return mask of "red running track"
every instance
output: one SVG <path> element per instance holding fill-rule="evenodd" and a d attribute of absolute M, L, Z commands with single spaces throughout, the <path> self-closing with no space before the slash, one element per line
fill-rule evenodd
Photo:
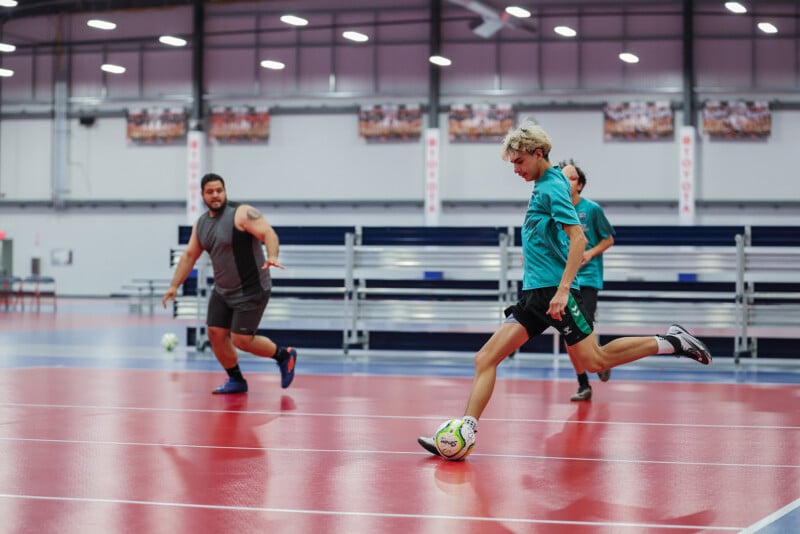
<path fill-rule="evenodd" d="M 470 386 L 470 379 L 417 377 L 301 375 L 289 390 L 280 390 L 277 374 L 249 374 L 249 395 L 213 396 L 208 393 L 222 379 L 219 372 L 42 368 L 4 370 L 0 378 L 0 533 L 197 533 L 201 532 L 340 533 L 616 533 L 735 532 L 800 498 L 800 422 L 796 386 L 609 381 L 600 400 L 579 404 L 565 402 L 575 385 L 568 381 L 501 379 L 480 425 L 476 449 L 465 463 L 445 463 L 418 448 L 415 437 L 429 433 L 444 419 L 460 415 Z"/>

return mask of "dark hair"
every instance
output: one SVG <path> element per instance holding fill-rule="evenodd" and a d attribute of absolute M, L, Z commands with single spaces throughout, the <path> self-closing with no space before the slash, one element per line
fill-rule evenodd
<path fill-rule="evenodd" d="M 202 177 L 201 182 L 201 192 L 207 183 L 214 181 L 218 181 L 222 183 L 224 189 L 225 183 L 223 179 L 220 175 L 213 173 L 207 173 Z"/>
<path fill-rule="evenodd" d="M 559 165 L 562 169 L 567 165 L 571 165 L 575 168 L 578 175 L 578 180 L 577 180 L 580 185 L 585 186 L 586 184 L 586 176 L 583 170 L 575 163 L 573 159 L 568 160 L 570 161 L 560 161 Z"/>

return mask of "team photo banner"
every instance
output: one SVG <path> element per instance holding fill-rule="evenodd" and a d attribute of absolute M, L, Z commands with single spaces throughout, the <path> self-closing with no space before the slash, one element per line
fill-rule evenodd
<path fill-rule="evenodd" d="M 213 107 L 210 112 L 209 125 L 209 138 L 212 143 L 221 144 L 250 144 L 265 143 L 269 140 L 270 128 L 270 116 L 268 108 L 249 106 L 233 106 L 229 107 Z"/>
<path fill-rule="evenodd" d="M 422 110 L 420 105 L 400 105 L 387 104 L 362 107 L 359 113 L 359 137 L 373 142 L 400 141 L 416 141 L 420 139 L 422 132 Z"/>
<path fill-rule="evenodd" d="M 167 145 L 182 144 L 186 142 L 188 116 L 186 110 L 178 108 L 151 108 L 147 109 L 137 109 L 127 110 L 126 115 L 127 122 L 126 137 L 128 143 L 136 145 Z"/>
<path fill-rule="evenodd" d="M 703 118 L 703 133 L 713 139 L 733 139 L 737 140 L 758 139 L 767 139 L 771 134 L 771 111 L 768 102 L 762 101 L 707 101 L 704 105 L 702 114 Z"/>
<path fill-rule="evenodd" d="M 674 139 L 674 128 L 673 113 L 669 102 L 616 102 L 604 104 L 604 141 L 666 140 Z"/>
<path fill-rule="evenodd" d="M 450 142 L 456 143 L 465 142 L 500 142 L 511 128 L 512 130 L 516 123 L 516 114 L 510 104 L 456 104 L 450 106 L 449 117 L 449 128 L 448 133 Z"/>

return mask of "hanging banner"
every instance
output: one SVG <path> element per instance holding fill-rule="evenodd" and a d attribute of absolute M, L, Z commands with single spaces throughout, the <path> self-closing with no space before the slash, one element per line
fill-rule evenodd
<path fill-rule="evenodd" d="M 449 127 L 448 133 L 450 141 L 455 143 L 462 142 L 500 142 L 504 137 L 514 126 L 516 122 L 516 115 L 511 104 L 455 104 L 450 106 L 448 123 Z"/>
<path fill-rule="evenodd" d="M 604 105 L 604 141 L 645 140 L 672 140 L 674 135 L 673 113 L 669 102 L 615 102 Z"/>
<path fill-rule="evenodd" d="M 404 141 L 418 141 L 422 132 L 422 111 L 420 105 L 397 105 L 387 104 L 362 107 L 359 113 L 359 136 L 369 142 Z"/>
<path fill-rule="evenodd" d="M 424 203 L 424 216 L 425 226 L 438 226 L 441 209 L 440 182 L 440 131 L 437 127 L 425 130 L 425 185 L 424 192 L 425 196 Z"/>
<path fill-rule="evenodd" d="M 703 131 L 710 139 L 717 140 L 724 139 L 739 140 L 759 140 L 768 138 L 771 134 L 771 111 L 768 102 L 722 101 L 709 101 L 704 104 L 702 113 L 703 119 Z"/>
<path fill-rule="evenodd" d="M 153 108 L 149 109 L 139 109 L 127 110 L 126 115 L 127 120 L 126 137 L 128 143 L 136 145 L 172 145 L 179 144 L 185 141 L 187 137 L 187 125 L 188 119 L 186 110 L 178 108 Z"/>
<path fill-rule="evenodd" d="M 679 224 L 683 226 L 689 226 L 694 225 L 696 220 L 695 197 L 695 169 L 696 131 L 693 126 L 682 126 L 679 131 L 680 140 L 679 147 Z"/>
<path fill-rule="evenodd" d="M 265 143 L 269 140 L 270 124 L 270 116 L 267 108 L 250 106 L 235 106 L 233 107 L 212 107 L 209 119 L 209 137 L 212 143 L 219 144 L 236 144 Z"/>
<path fill-rule="evenodd" d="M 197 219 L 204 210 L 204 205 L 200 185 L 200 181 L 204 173 L 205 163 L 205 157 L 206 137 L 203 131 L 192 130 L 188 132 L 187 139 L 187 212 L 187 224 L 193 226 Z"/>

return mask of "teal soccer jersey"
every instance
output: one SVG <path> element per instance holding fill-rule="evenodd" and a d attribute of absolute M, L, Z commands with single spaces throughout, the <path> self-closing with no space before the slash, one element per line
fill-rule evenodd
<path fill-rule="evenodd" d="M 568 252 L 568 239 L 562 228 L 562 224 L 579 225 L 580 221 L 570 199 L 570 185 L 558 166 L 554 166 L 547 170 L 540 179 L 536 181 L 522 227 L 522 240 L 524 263 L 523 290 L 559 286 L 566 263 Z M 571 287 L 579 288 L 576 278 Z"/>
<path fill-rule="evenodd" d="M 614 228 L 606 217 L 600 205 L 590 199 L 582 198 L 575 207 L 581 224 L 588 241 L 587 249 L 594 247 L 602 240 L 615 234 Z M 603 289 L 603 255 L 599 254 L 581 267 L 577 275 L 579 286 Z"/>

